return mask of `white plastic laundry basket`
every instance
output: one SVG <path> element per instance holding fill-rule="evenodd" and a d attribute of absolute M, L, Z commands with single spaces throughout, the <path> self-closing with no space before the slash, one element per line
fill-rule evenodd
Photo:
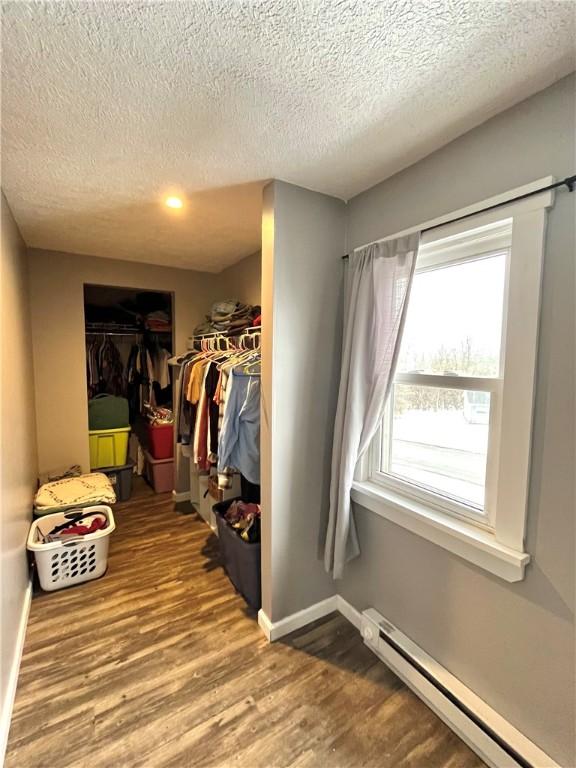
<path fill-rule="evenodd" d="M 52 591 L 98 578 L 104 574 L 106 570 L 110 534 L 116 529 L 111 508 L 102 504 L 77 510 L 71 510 L 42 516 L 33 522 L 28 535 L 27 548 L 34 553 L 41 587 L 46 591 Z M 107 517 L 107 528 L 66 541 L 43 542 L 43 538 L 56 526 L 66 522 L 74 512 L 80 512 L 84 515 L 100 513 Z"/>

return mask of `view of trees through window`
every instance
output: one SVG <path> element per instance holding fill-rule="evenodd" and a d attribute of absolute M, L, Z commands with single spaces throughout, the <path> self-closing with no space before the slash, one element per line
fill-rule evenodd
<path fill-rule="evenodd" d="M 460 262 L 450 263 L 416 273 L 413 281 L 397 373 L 458 377 L 495 377 L 499 376 L 506 252 L 499 252 Z M 482 509 L 484 505 L 490 407 L 490 393 L 451 386 L 430 386 L 428 379 L 419 384 L 417 380 L 393 385 L 383 432 L 382 471 L 393 474 Z"/>
<path fill-rule="evenodd" d="M 403 336 L 398 371 L 404 373 L 422 373 L 439 375 L 493 377 L 498 375 L 505 271 L 505 252 L 416 274 L 413 282 L 406 324 Z M 463 407 L 463 393 L 459 390 L 425 389 L 407 386 L 396 396 L 396 407 L 400 413 L 407 407 L 438 410 Z"/>
<path fill-rule="evenodd" d="M 492 376 L 494 371 L 498 369 L 498 361 L 494 355 L 484 354 L 478 350 L 474 350 L 473 342 L 470 336 L 460 343 L 458 348 L 448 348 L 442 345 L 429 357 L 416 353 L 412 357 L 412 363 L 409 367 L 409 372 L 426 373 L 444 375 L 459 375 L 458 371 L 467 370 L 467 375 L 481 377 Z M 464 407 L 464 395 L 462 390 L 452 390 L 440 388 L 425 388 L 407 385 L 396 394 L 395 401 L 395 410 L 400 413 L 407 408 L 418 408 L 426 410 L 459 409 Z"/>

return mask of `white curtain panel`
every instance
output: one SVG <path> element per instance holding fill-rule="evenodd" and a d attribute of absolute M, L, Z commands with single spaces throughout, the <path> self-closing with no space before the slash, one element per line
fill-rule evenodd
<path fill-rule="evenodd" d="M 341 578 L 345 563 L 360 553 L 351 504 L 350 494 L 356 466 L 377 431 L 394 375 L 419 244 L 420 234 L 416 233 L 397 239 L 374 243 L 356 250 L 349 258 L 345 303 L 344 334 L 339 392 L 333 446 L 329 517 L 325 550 L 325 568 L 336 578 Z"/>

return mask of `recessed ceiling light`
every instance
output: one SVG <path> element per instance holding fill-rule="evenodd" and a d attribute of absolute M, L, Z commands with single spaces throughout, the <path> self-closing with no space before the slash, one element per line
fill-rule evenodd
<path fill-rule="evenodd" d="M 167 207 L 175 209 L 179 209 L 183 207 L 183 202 L 181 198 L 173 196 L 169 196 L 171 197 L 166 198 L 165 203 Z"/>

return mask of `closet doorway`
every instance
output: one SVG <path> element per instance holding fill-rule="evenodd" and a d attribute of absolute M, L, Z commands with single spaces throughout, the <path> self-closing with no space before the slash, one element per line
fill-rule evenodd
<path fill-rule="evenodd" d="M 144 474 L 152 484 L 156 475 L 163 478 L 163 491 L 173 489 L 173 389 L 169 361 L 174 351 L 174 302 L 173 293 L 102 285 L 84 284 L 84 304 L 86 351 L 86 386 L 89 420 L 90 466 L 93 471 L 105 471 L 116 485 L 117 497 L 129 481 L 131 473 Z M 150 455 L 151 423 L 157 428 L 152 435 L 165 441 L 167 456 L 161 465 Z"/>

